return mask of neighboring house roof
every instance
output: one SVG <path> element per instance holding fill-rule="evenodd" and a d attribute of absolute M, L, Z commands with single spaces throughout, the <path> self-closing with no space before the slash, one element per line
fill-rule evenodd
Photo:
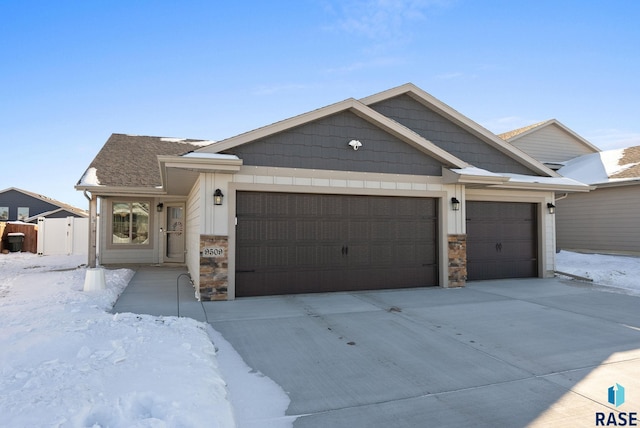
<path fill-rule="evenodd" d="M 46 196 L 15 187 L 11 187 L 3 190 L 0 190 L 0 194 L 10 191 L 16 191 L 24 194 L 33 198 L 41 200 L 55 206 L 60 207 L 57 209 L 51 210 L 45 213 L 41 213 L 37 216 L 33 217 L 46 216 L 62 210 L 66 211 L 73 215 L 76 215 L 82 217 L 88 217 L 88 212 L 84 210 L 54 199 Z"/>
<path fill-rule="evenodd" d="M 155 189 L 162 186 L 162 182 L 158 160 L 158 155 L 181 155 L 191 152 L 204 145 L 211 144 L 211 141 L 201 140 L 130 135 L 120 134 L 112 134 L 76 185 L 77 189 L 91 189 L 97 186 L 105 186 L 113 188 L 122 188 Z"/>
<path fill-rule="evenodd" d="M 601 186 L 606 185 L 610 186 L 615 185 L 626 185 L 636 181 L 640 182 L 640 145 L 626 148 L 610 150 L 578 157 L 567 162 L 565 166 L 558 171 L 562 175 L 588 184 Z"/>
<path fill-rule="evenodd" d="M 540 122 L 497 135 L 502 139 L 528 153 L 533 157 L 542 162 L 550 164 L 555 163 L 561 164 L 571 158 L 590 153 L 600 152 L 600 149 L 557 120 L 558 119 L 551 119 Z"/>
<path fill-rule="evenodd" d="M 513 139 L 520 136 L 525 135 L 531 131 L 546 126 L 551 123 L 553 119 L 547 120 L 536 123 L 520 128 L 509 131 L 504 133 L 498 134 L 498 137 L 506 141 Z"/>

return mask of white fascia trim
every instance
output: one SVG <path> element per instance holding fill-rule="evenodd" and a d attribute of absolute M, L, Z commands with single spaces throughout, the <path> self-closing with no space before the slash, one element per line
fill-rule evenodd
<path fill-rule="evenodd" d="M 106 186 L 102 185 L 100 186 L 75 186 L 75 190 L 85 190 L 90 192 L 96 196 L 108 196 L 131 195 L 136 195 L 152 197 L 166 194 L 165 190 L 161 187 L 154 188 L 144 187 L 128 187 Z"/>
<path fill-rule="evenodd" d="M 576 185 L 562 184 L 542 183 L 510 181 L 503 184 L 487 186 L 493 188 L 508 189 L 531 190 L 541 190 L 559 192 L 588 192 L 595 189 L 595 187 L 586 185 Z"/>
<path fill-rule="evenodd" d="M 214 159 L 206 157 L 199 158 L 195 157 L 172 156 L 164 155 L 159 155 L 158 160 L 161 167 L 168 168 L 175 168 L 186 169 L 205 172 L 237 172 L 244 162 L 240 159 Z"/>

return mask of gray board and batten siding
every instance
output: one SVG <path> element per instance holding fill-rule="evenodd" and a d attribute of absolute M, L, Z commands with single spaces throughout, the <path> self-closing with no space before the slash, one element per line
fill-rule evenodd
<path fill-rule="evenodd" d="M 244 165 L 330 170 L 435 176 L 441 176 L 442 163 L 349 111 L 344 111 L 317 120 L 225 151 L 242 159 Z M 353 139 L 362 142 L 363 146 L 357 151 L 352 149 L 347 143 Z"/>
<path fill-rule="evenodd" d="M 372 109 L 394 120 L 415 132 L 439 147 L 473 166 L 494 172 L 498 172 L 531 175 L 540 175 L 486 143 L 449 120 L 436 113 L 422 104 L 405 94 L 369 105 Z"/>
<path fill-rule="evenodd" d="M 389 197 L 379 196 L 250 192 L 237 192 L 236 261 L 236 297 L 319 292 L 421 287 L 438 285 L 437 200 L 432 198 Z"/>

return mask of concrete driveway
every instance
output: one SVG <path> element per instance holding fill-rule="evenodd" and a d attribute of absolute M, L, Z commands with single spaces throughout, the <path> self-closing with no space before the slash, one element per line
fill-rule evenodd
<path fill-rule="evenodd" d="M 209 323 L 229 341 L 249 366 L 267 375 L 289 394 L 291 401 L 287 415 L 298 415 L 294 427 L 453 427 L 596 426 L 596 412 L 640 412 L 640 298 L 594 290 L 594 286 L 556 279 L 528 279 L 474 282 L 462 289 L 436 288 L 250 298 L 203 304 Z M 607 402 L 608 388 L 617 383 L 626 389 L 626 402 L 617 408 Z"/>

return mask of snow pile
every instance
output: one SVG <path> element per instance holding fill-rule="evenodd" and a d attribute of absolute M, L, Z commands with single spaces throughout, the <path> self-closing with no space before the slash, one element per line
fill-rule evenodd
<path fill-rule="evenodd" d="M 615 181 L 621 181 L 625 179 L 610 179 L 615 175 L 635 166 L 639 164 L 636 162 L 621 164 L 625 156 L 625 151 L 629 148 L 615 149 L 581 156 L 567 162 L 565 166 L 558 170 L 558 174 L 589 184 L 597 184 Z M 626 179 L 635 179 L 635 177 Z"/>
<path fill-rule="evenodd" d="M 565 251 L 562 251 L 556 255 L 556 270 L 592 279 L 596 285 L 601 285 L 624 290 L 629 294 L 640 295 L 640 263 L 640 259 L 636 257 L 626 256 L 620 256 L 597 254 L 584 254 Z"/>
<path fill-rule="evenodd" d="M 0 256 L 0 426 L 13 427 L 234 427 L 235 423 L 225 384 L 219 370 L 214 347 L 210 340 L 206 325 L 187 318 L 159 317 L 131 314 L 111 314 L 107 313 L 132 276 L 132 270 L 106 270 L 107 290 L 92 292 L 82 292 L 86 269 L 76 267 L 84 261 L 84 257 L 64 256 L 39 257 L 25 252 Z"/>
<path fill-rule="evenodd" d="M 99 186 L 100 182 L 97 176 L 97 170 L 95 167 L 91 167 L 87 169 L 85 173 L 80 180 L 78 184 L 80 186 Z"/>

